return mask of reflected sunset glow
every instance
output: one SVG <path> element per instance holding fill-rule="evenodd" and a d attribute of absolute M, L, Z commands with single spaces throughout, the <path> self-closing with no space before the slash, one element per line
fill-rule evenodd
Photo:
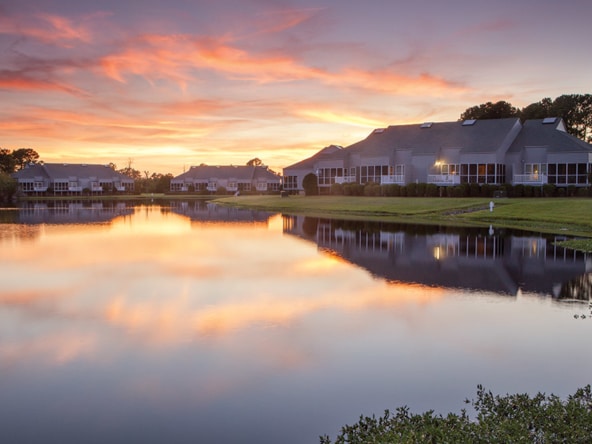
<path fill-rule="evenodd" d="M 204 203 L 171 201 L 167 206 L 153 203 L 132 207 L 121 205 L 27 205 L 17 213 L 16 223 L 0 223 L 0 338 L 0 428 L 4 435 L 35 443 L 79 442 L 191 442 L 257 442 L 262 444 L 315 442 L 321 434 L 336 430 L 350 419 L 407 404 L 418 410 L 459 411 L 478 383 L 500 392 L 548 390 L 561 395 L 588 381 L 592 357 L 584 353 L 591 324 L 573 317 L 575 307 L 533 290 L 538 282 L 574 277 L 574 288 L 586 288 L 585 262 L 576 256 L 572 265 L 548 256 L 544 265 L 550 279 L 521 275 L 514 270 L 529 270 L 538 257 L 511 257 L 513 238 L 498 239 L 499 250 L 466 259 L 459 247 L 435 260 L 432 249 L 440 237 L 427 233 L 421 235 L 363 223 L 365 231 L 342 227 L 343 221 L 322 220 L 316 233 L 300 216 L 269 215 L 253 210 L 238 210 Z M 510 276 L 525 280 L 520 294 L 497 293 L 500 279 L 509 281 L 501 289 L 514 288 Z M 483 237 L 469 231 L 461 238 L 472 245 Z M 449 243 L 462 239 L 450 232 L 445 239 Z"/>

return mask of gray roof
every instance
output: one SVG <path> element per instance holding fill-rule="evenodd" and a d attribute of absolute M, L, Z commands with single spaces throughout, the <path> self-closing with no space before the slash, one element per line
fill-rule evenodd
<path fill-rule="evenodd" d="M 589 144 L 567 133 L 564 129 L 564 125 L 562 119 L 538 119 L 538 120 L 526 120 L 522 129 L 512 144 L 508 152 L 519 152 L 525 147 L 545 147 L 548 153 L 553 152 L 592 152 L 592 145 Z"/>
<path fill-rule="evenodd" d="M 468 121 L 398 125 L 374 130 L 368 137 L 345 148 L 337 147 L 333 145 L 325 148 L 309 158 L 289 166 L 285 169 L 311 168 L 319 161 L 326 159 L 331 160 L 344 159 L 349 156 L 359 154 L 365 157 L 377 157 L 390 155 L 397 151 L 406 150 L 412 150 L 414 155 L 437 155 L 441 149 L 456 148 L 462 153 L 488 153 L 495 152 L 501 147 L 513 128 L 519 123 L 519 118 L 507 118 L 505 119 L 495 119 Z"/>
<path fill-rule="evenodd" d="M 206 181 L 213 178 L 220 180 L 234 179 L 241 181 L 249 182 L 257 179 L 264 178 L 270 181 L 280 181 L 280 177 L 264 166 L 232 166 L 215 166 L 201 165 L 199 166 L 192 166 L 189 170 L 174 178 L 173 181 L 177 182 L 181 182 L 185 180 L 198 181 Z"/>
<path fill-rule="evenodd" d="M 464 153 L 484 153 L 495 152 L 501 145 L 511 130 L 518 122 L 519 118 L 508 118 L 506 119 L 476 120 L 465 123 L 463 121 L 391 126 L 383 130 L 375 130 L 367 138 L 348 147 L 347 149 L 356 152 L 363 152 L 364 156 L 381 155 L 389 154 L 393 151 L 411 149 L 415 155 L 428 154 L 437 154 L 441 148 L 459 148 Z"/>
<path fill-rule="evenodd" d="M 331 145 L 322 149 L 318 152 L 312 156 L 308 158 L 291 165 L 285 168 L 296 169 L 309 169 L 313 168 L 317 161 L 321 161 L 324 159 L 333 160 L 346 158 L 349 154 L 343 147 L 336 145 Z"/>
<path fill-rule="evenodd" d="M 81 178 L 95 178 L 98 180 L 111 181 L 116 180 L 133 183 L 133 179 L 118 172 L 106 165 L 94 164 L 77 164 L 55 163 L 40 163 L 26 166 L 25 168 L 13 174 L 13 177 L 19 180 L 33 179 L 39 177 L 47 178 L 52 180 L 61 179 L 68 179 L 72 177 Z"/>

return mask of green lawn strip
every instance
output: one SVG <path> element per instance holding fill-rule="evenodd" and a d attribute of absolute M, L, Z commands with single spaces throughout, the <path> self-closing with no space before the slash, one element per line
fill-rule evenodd
<path fill-rule="evenodd" d="M 458 198 L 361 197 L 337 196 L 292 196 L 285 198 L 277 196 L 239 196 L 216 199 L 217 203 L 228 205 L 320 217 L 331 217 L 425 224 L 472 226 L 489 226 L 519 229 L 553 234 L 586 237 L 592 237 L 592 199 L 566 198 L 547 199 L 543 198 L 518 199 Z M 490 213 L 489 206 L 490 201 L 494 201 L 494 209 Z"/>
<path fill-rule="evenodd" d="M 555 242 L 556 245 L 562 247 L 585 252 L 592 252 L 592 239 L 572 239 L 563 241 Z"/>

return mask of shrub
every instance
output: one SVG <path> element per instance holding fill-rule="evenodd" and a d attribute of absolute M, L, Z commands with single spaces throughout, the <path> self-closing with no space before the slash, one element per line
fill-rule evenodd
<path fill-rule="evenodd" d="M 513 186 L 513 190 L 512 197 L 523 197 L 524 195 L 524 185 L 520 184 Z"/>
<path fill-rule="evenodd" d="M 437 197 L 441 194 L 439 194 L 440 190 L 438 186 L 434 184 L 427 184 L 426 187 L 425 191 L 425 195 L 428 197 Z"/>
<path fill-rule="evenodd" d="M 481 192 L 481 188 L 479 184 L 477 183 L 471 183 L 469 186 L 469 193 L 470 197 L 479 197 Z"/>
<path fill-rule="evenodd" d="M 419 197 L 425 197 L 426 195 L 426 188 L 427 184 L 425 183 L 418 183 L 416 186 L 416 196 Z"/>
<path fill-rule="evenodd" d="M 572 394 L 564 401 L 554 395 L 538 394 L 532 397 L 527 394 L 520 394 L 501 396 L 495 395 L 478 385 L 477 399 L 464 402 L 471 405 L 476 413 L 476 420 L 471 420 L 464 409 L 458 414 L 449 413 L 447 416 L 437 415 L 430 411 L 420 414 L 411 414 L 406 406 L 398 408 L 393 416 L 388 409 L 381 418 L 361 416 L 358 422 L 352 426 L 345 426 L 335 440 L 336 444 L 390 443 L 459 442 L 482 443 L 494 442 L 505 443 L 510 442 L 521 443 L 589 442 L 592 435 L 592 387 L 588 385 Z M 321 444 L 332 444 L 331 439 L 327 435 L 320 437 Z"/>
<path fill-rule="evenodd" d="M 332 195 L 343 195 L 344 193 L 343 185 L 338 183 L 335 183 L 331 185 L 331 191 L 330 191 Z"/>
<path fill-rule="evenodd" d="M 315 195 L 317 195 L 319 191 L 318 188 L 318 180 L 317 176 L 313 173 L 308 173 L 303 179 L 303 188 L 306 196 Z"/>
<path fill-rule="evenodd" d="M 406 195 L 410 197 L 416 197 L 417 195 L 417 184 L 415 183 L 410 183 L 406 185 L 406 191 L 407 191 Z"/>
<path fill-rule="evenodd" d="M 547 184 L 543 185 L 543 196 L 546 197 L 555 197 L 556 195 L 556 186 L 553 184 Z"/>
<path fill-rule="evenodd" d="M 364 186 L 364 190 L 363 192 L 365 196 L 380 196 L 380 190 L 381 192 L 380 185 L 379 185 L 375 183 L 369 183 Z"/>

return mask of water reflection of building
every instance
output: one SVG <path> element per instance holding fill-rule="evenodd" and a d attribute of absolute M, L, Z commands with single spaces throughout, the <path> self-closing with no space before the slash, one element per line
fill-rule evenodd
<path fill-rule="evenodd" d="M 554 239 L 493 230 L 469 228 L 445 228 L 396 224 L 342 221 L 312 218 L 301 216 L 284 216 L 284 232 L 313 241 L 322 249 L 328 250 L 386 280 L 416 283 L 432 286 L 481 290 L 514 295 L 519 291 L 546 294 L 561 297 L 565 287 L 592 270 L 592 256 L 559 247 L 553 244 Z M 590 297 L 590 289 L 582 290 Z"/>
<path fill-rule="evenodd" d="M 134 211 L 133 207 L 129 207 L 125 202 L 113 201 L 63 201 L 44 202 L 23 202 L 19 207 L 17 214 L 17 220 L 14 222 L 25 224 L 69 224 L 92 223 L 104 223 L 109 222 L 118 217 L 131 215 Z"/>
<path fill-rule="evenodd" d="M 193 200 L 189 201 L 170 201 L 171 212 L 190 218 L 192 221 L 199 222 L 236 223 L 268 224 L 270 213 L 256 210 L 222 206 L 203 200 Z"/>

